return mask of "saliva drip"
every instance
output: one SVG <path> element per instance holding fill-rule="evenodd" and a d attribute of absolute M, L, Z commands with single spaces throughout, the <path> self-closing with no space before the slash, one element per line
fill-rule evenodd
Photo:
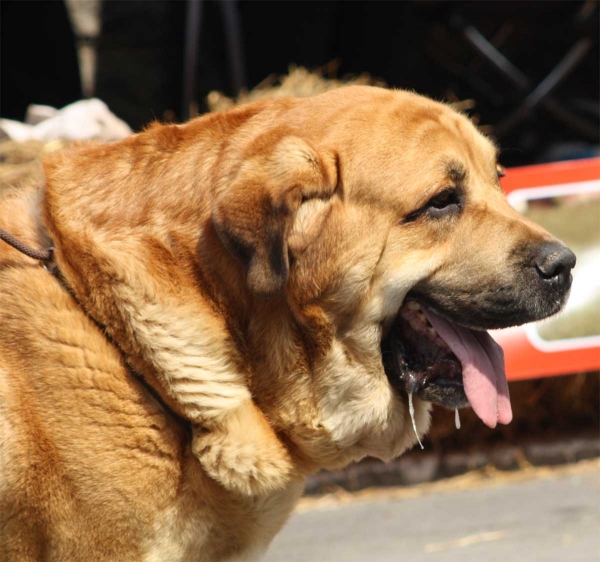
<path fill-rule="evenodd" d="M 413 401 L 413 393 L 418 387 L 418 383 L 415 377 L 409 374 L 408 380 L 405 384 L 405 388 L 407 392 L 408 396 L 409 412 L 411 419 L 413 429 L 416 436 L 421 449 L 424 449 L 422 442 L 421 442 L 417 431 L 415 417 Z"/>
<path fill-rule="evenodd" d="M 461 424 L 460 420 L 459 413 L 458 409 L 455 409 L 455 426 L 457 430 L 460 430 L 461 428 Z"/>
<path fill-rule="evenodd" d="M 408 393 L 409 411 L 412 423 L 412 426 L 418 442 L 422 450 L 424 447 L 419 437 L 416 426 L 414 410 L 413 401 L 413 393 L 414 392 L 410 391 Z"/>

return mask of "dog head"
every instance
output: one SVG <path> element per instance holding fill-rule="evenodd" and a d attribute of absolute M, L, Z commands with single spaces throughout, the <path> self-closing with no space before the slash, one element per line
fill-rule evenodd
<path fill-rule="evenodd" d="M 427 431 L 427 401 L 460 408 L 470 403 L 489 426 L 510 421 L 511 413 L 501 351 L 483 330 L 527 323 L 556 313 L 567 299 L 575 257 L 569 250 L 511 208 L 500 189 L 497 149 L 468 119 L 447 106 L 410 93 L 351 87 L 289 106 L 266 132 L 248 141 L 232 159 L 239 164 L 234 179 L 228 177 L 213 209 L 213 220 L 223 242 L 242 266 L 253 305 L 245 331 L 247 344 L 256 363 L 251 384 L 254 397 L 277 427 L 320 465 L 335 466 L 368 454 L 388 459 L 415 442 L 408 414 L 407 393 L 414 393 L 417 431 Z M 257 150 L 260 146 L 262 164 L 252 163 Z"/>

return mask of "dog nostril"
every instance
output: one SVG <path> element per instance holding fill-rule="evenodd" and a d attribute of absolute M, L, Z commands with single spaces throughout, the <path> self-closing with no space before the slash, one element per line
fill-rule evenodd
<path fill-rule="evenodd" d="M 553 279 L 559 277 L 566 278 L 575 265 L 576 261 L 576 256 L 569 248 L 557 243 L 549 243 L 542 246 L 535 263 L 536 268 L 540 276 L 545 279 Z"/>

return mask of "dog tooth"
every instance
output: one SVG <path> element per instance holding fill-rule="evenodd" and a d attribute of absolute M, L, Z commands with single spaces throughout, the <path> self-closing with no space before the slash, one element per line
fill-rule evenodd
<path fill-rule="evenodd" d="M 426 322 L 426 318 L 424 314 L 422 312 L 418 312 L 417 314 L 416 312 L 416 317 L 424 323 Z"/>
<path fill-rule="evenodd" d="M 455 426 L 457 430 L 461 430 L 461 426 L 459 414 L 459 411 L 456 407 L 455 412 Z"/>
<path fill-rule="evenodd" d="M 407 308 L 410 310 L 420 310 L 420 306 L 417 302 L 413 301 L 408 301 L 407 304 Z"/>
<path fill-rule="evenodd" d="M 428 327 L 428 332 L 432 335 L 437 335 L 437 334 L 436 330 L 432 327 Z"/>

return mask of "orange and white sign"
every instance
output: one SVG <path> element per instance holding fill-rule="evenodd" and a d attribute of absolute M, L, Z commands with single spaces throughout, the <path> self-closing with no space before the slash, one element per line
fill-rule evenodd
<path fill-rule="evenodd" d="M 529 325 L 491 332 L 493 336 L 505 350 L 507 377 L 512 380 L 551 376 L 600 369 L 600 158 L 589 159 L 509 169 L 501 183 L 510 203 L 521 212 L 541 224 L 575 251 L 578 261 L 573 273 L 573 284 L 568 304 L 563 312 L 551 319 Z"/>

